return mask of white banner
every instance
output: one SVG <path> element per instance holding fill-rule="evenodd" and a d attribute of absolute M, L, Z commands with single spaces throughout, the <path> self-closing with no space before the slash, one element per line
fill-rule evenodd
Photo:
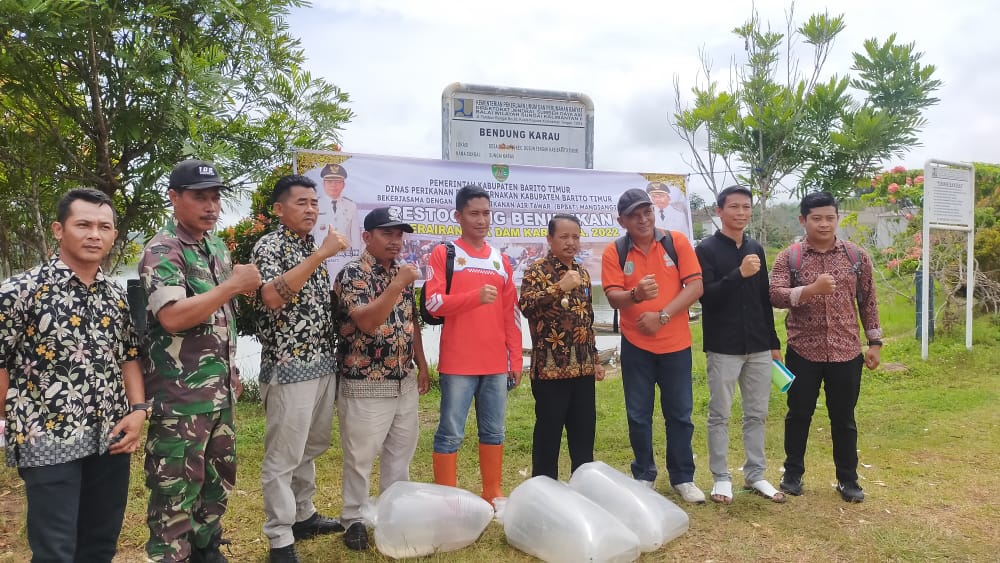
<path fill-rule="evenodd" d="M 462 232 L 453 216 L 456 191 L 467 184 L 481 186 L 491 195 L 492 227 L 486 242 L 505 252 L 513 265 L 518 286 L 524 269 L 534 260 L 547 252 L 547 223 L 553 215 L 563 213 L 576 215 L 582 222 L 580 260 L 590 272 L 595 285 L 600 283 L 602 251 L 607 244 L 624 233 L 617 221 L 617 200 L 621 193 L 630 188 L 648 189 L 650 183 L 659 182 L 654 204 L 657 226 L 683 232 L 691 239 L 691 220 L 684 175 L 611 172 L 580 169 L 488 164 L 328 152 L 300 151 L 295 154 L 295 169 L 316 181 L 319 188 L 320 216 L 314 234 L 321 241 L 329 224 L 349 236 L 353 249 L 329 260 L 331 277 L 347 261 L 359 255 L 363 249 L 361 234 L 364 217 L 375 207 L 390 207 L 414 227 L 414 233 L 407 235 L 402 260 L 417 264 L 424 273 L 431 249 L 438 243 L 459 238 Z M 325 168 L 329 177 L 335 173 L 342 178 L 321 178 Z"/>

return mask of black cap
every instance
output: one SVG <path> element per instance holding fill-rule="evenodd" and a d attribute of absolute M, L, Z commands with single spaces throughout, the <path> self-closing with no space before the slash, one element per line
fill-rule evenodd
<path fill-rule="evenodd" d="M 670 194 L 670 188 L 665 183 L 661 182 L 651 182 L 647 185 L 646 192 L 648 193 L 661 192 L 665 193 Z"/>
<path fill-rule="evenodd" d="M 168 187 L 174 189 L 197 190 L 213 188 L 230 189 L 221 180 L 213 163 L 208 161 L 190 159 L 177 163 L 170 174 Z"/>
<path fill-rule="evenodd" d="M 321 178 L 334 177 L 338 177 L 346 179 L 347 175 L 346 169 L 340 165 L 331 163 L 324 166 L 322 169 L 320 174 Z"/>
<path fill-rule="evenodd" d="M 652 202 L 647 192 L 640 189 L 634 188 L 626 191 L 620 196 L 617 206 L 619 215 L 627 215 L 637 208 L 643 205 L 652 205 Z"/>
<path fill-rule="evenodd" d="M 392 213 L 388 207 L 375 208 L 367 214 L 364 220 L 364 230 L 369 232 L 379 228 L 400 228 L 405 232 L 412 233 L 414 228 L 408 223 L 404 222 L 399 219 L 398 215 Z"/>

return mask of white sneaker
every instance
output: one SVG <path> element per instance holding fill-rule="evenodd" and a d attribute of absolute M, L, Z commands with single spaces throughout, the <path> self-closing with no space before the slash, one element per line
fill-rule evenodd
<path fill-rule="evenodd" d="M 636 481 L 645 487 L 650 489 L 654 489 L 654 482 L 652 481 L 646 480 L 636 479 Z"/>
<path fill-rule="evenodd" d="M 687 502 L 700 504 L 705 503 L 706 499 L 704 492 L 700 489 L 692 482 L 685 482 L 673 486 L 674 490 L 681 495 L 682 499 Z"/>

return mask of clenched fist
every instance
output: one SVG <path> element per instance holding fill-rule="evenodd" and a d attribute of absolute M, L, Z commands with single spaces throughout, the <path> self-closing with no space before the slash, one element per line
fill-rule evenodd
<path fill-rule="evenodd" d="M 582 284 L 583 280 L 579 272 L 575 270 L 568 270 L 563 274 L 558 283 L 564 292 L 568 292 L 571 291 Z"/>
<path fill-rule="evenodd" d="M 234 285 L 238 293 L 248 293 L 257 290 L 262 284 L 262 278 L 255 264 L 237 264 L 233 266 L 231 275 L 228 282 Z"/>
<path fill-rule="evenodd" d="M 479 293 L 480 304 L 490 304 L 496 301 L 498 295 L 496 286 L 491 285 L 487 284 L 482 286 Z"/>
<path fill-rule="evenodd" d="M 658 287 L 654 275 L 648 274 L 641 279 L 636 287 L 635 296 L 638 301 L 644 301 L 654 299 L 658 296 Z"/>
<path fill-rule="evenodd" d="M 816 294 L 821 295 L 828 295 L 833 294 L 836 289 L 836 282 L 833 276 L 827 273 L 824 273 L 819 275 L 815 281 L 811 284 L 813 287 Z"/>
<path fill-rule="evenodd" d="M 412 284 L 416 280 L 418 279 L 420 274 L 418 269 L 414 264 L 408 263 L 400 266 L 396 274 L 393 279 L 393 282 L 400 284 L 404 288 Z"/>
<path fill-rule="evenodd" d="M 739 268 L 741 274 L 743 278 L 748 278 L 757 274 L 760 270 L 761 265 L 759 256 L 755 254 L 751 254 L 746 256 L 745 256 Z"/>

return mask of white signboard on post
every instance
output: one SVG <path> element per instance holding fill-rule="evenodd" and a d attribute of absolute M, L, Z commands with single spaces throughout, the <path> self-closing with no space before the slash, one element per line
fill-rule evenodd
<path fill-rule="evenodd" d="M 933 227 L 940 226 L 958 228 L 962 230 L 971 230 L 974 226 L 974 206 L 975 202 L 974 185 L 974 170 L 971 165 L 950 165 L 942 161 L 931 160 L 925 165 L 924 190 L 925 221 Z"/>
<path fill-rule="evenodd" d="M 544 166 L 568 168 L 593 168 L 593 104 L 589 97 L 577 93 L 508 88 L 455 83 L 446 87 L 442 95 L 442 159 L 468 162 Z"/>
<path fill-rule="evenodd" d="M 929 346 L 929 298 L 931 287 L 930 253 L 932 245 L 930 229 L 962 231 L 967 233 L 966 279 L 966 347 L 971 350 L 974 294 L 974 238 L 975 170 L 973 165 L 966 163 L 956 163 L 932 159 L 925 162 L 924 177 L 924 217 L 922 235 L 922 268 L 924 280 L 921 284 L 921 353 L 923 359 L 927 359 Z"/>

